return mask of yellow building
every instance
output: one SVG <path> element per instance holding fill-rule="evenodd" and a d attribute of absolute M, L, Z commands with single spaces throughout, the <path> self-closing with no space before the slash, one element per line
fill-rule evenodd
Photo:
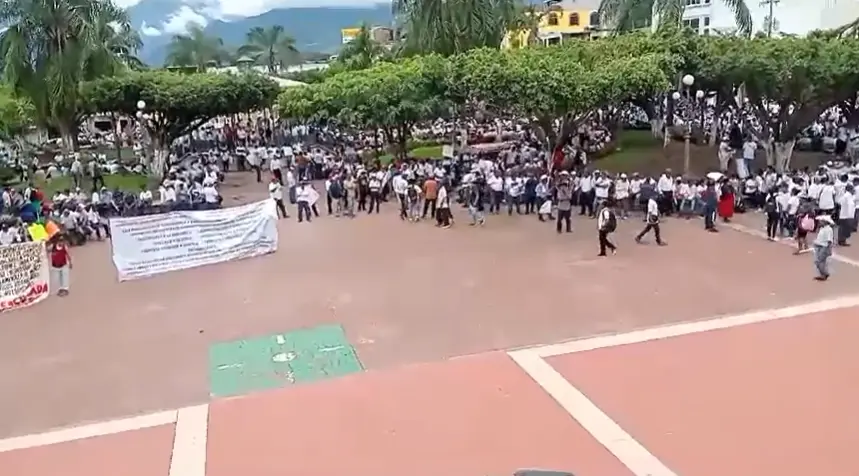
<path fill-rule="evenodd" d="M 349 43 L 355 39 L 359 34 L 362 28 L 345 28 L 341 30 L 341 40 L 344 45 Z"/>
<path fill-rule="evenodd" d="M 558 2 L 550 2 L 544 7 L 544 11 L 540 12 L 540 19 L 537 27 L 536 38 L 532 38 L 533 31 L 510 32 L 502 43 L 502 48 L 513 48 L 525 46 L 532 41 L 542 43 L 546 45 L 559 44 L 568 39 L 590 37 L 600 32 L 600 24 L 597 9 L 598 3 L 591 8 L 584 2 L 577 0 L 565 0 Z"/>

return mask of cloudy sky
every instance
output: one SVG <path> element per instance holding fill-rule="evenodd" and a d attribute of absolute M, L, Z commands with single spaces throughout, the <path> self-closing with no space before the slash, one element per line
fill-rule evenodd
<path fill-rule="evenodd" d="M 313 7 L 338 6 L 347 6 L 363 7 L 381 3 L 385 0 L 206 0 L 189 2 L 181 0 L 177 0 L 176 4 L 205 4 L 204 12 L 197 8 L 193 9 L 186 7 L 178 9 L 176 14 L 182 16 L 176 22 L 184 18 L 190 20 L 199 19 L 201 13 L 213 17 L 234 16 L 245 17 L 254 16 L 276 8 Z M 123 7 L 131 7 L 142 0 L 113 0 L 117 5 Z"/>

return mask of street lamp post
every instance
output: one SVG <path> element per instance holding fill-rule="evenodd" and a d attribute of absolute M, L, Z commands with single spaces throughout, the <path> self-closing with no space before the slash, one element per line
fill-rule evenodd
<path fill-rule="evenodd" d="M 690 171 L 690 145 L 693 121 L 699 117 L 698 111 L 704 98 L 705 94 L 703 90 L 697 90 L 693 96 L 691 91 L 695 81 L 695 77 L 690 74 L 686 74 L 681 78 L 680 90 L 672 93 L 673 100 L 680 110 L 684 125 L 684 175 L 688 176 Z"/>
<path fill-rule="evenodd" d="M 138 134 L 140 142 L 140 152 L 142 156 L 143 162 L 145 164 L 146 155 L 146 151 L 144 145 L 144 135 L 146 132 L 144 122 L 148 119 L 148 115 L 145 113 L 146 103 L 144 100 L 138 100 L 136 104 L 138 110 L 136 114 L 137 120 L 138 118 L 137 125 Z"/>

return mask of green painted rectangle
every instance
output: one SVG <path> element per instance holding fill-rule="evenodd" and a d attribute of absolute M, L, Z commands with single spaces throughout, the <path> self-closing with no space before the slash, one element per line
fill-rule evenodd
<path fill-rule="evenodd" d="M 210 394 L 214 397 L 223 397 L 282 387 L 290 384 L 312 382 L 345 375 L 363 370 L 354 348 L 350 345 L 341 325 L 324 325 L 317 327 L 261 337 L 214 344 L 209 349 Z"/>

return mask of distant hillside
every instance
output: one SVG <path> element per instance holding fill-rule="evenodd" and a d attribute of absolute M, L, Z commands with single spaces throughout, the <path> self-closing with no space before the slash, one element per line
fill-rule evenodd
<path fill-rule="evenodd" d="M 389 25 L 393 21 L 390 4 L 381 4 L 374 7 L 362 8 L 329 7 L 276 9 L 254 17 L 240 18 L 230 21 L 213 20 L 208 22 L 206 30 L 210 35 L 222 37 L 226 45 L 235 46 L 243 45 L 247 31 L 254 27 L 265 27 L 275 25 L 282 25 L 288 33 L 296 39 L 296 46 L 301 51 L 309 51 L 335 53 L 341 47 L 341 29 L 358 26 L 365 22 L 371 25 Z M 176 0 L 144 0 L 128 10 L 134 25 L 139 29 L 144 22 L 149 27 L 159 28 L 170 16 L 177 6 Z M 142 36 L 144 43 L 140 56 L 145 63 L 154 66 L 162 65 L 166 56 L 166 47 L 172 35 L 166 33 L 159 36 Z"/>

